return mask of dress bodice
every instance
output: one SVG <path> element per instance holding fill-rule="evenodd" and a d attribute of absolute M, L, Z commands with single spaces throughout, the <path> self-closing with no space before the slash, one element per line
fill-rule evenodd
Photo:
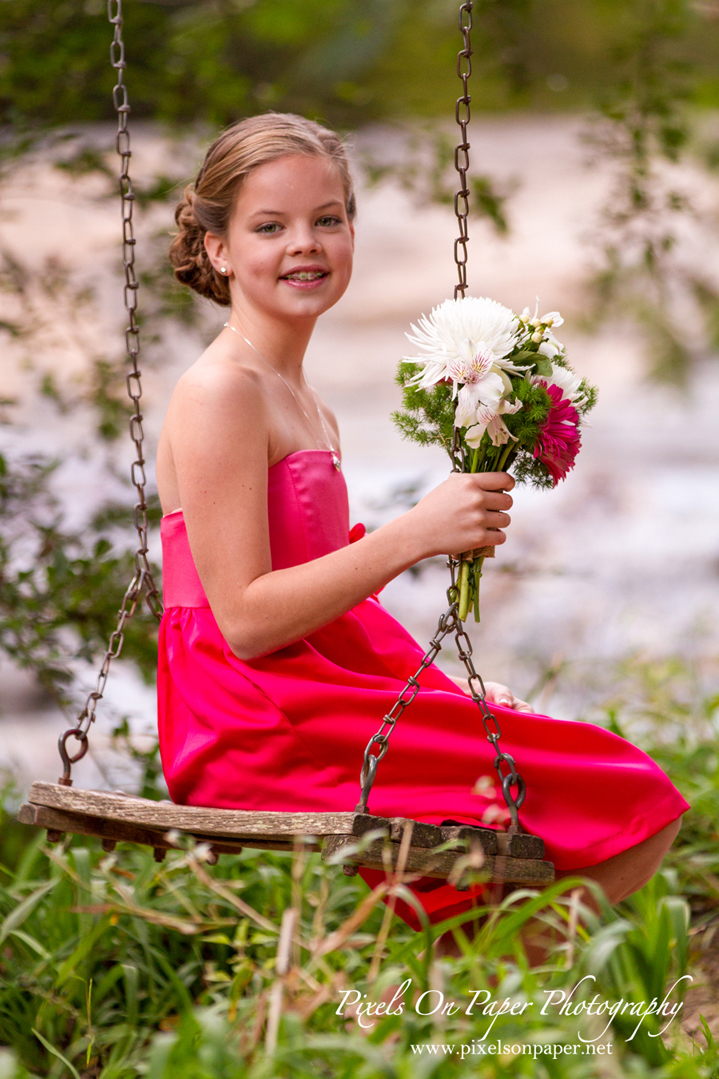
<path fill-rule="evenodd" d="M 349 543 L 349 512 L 346 486 L 342 472 L 334 467 L 330 452 L 318 449 L 296 451 L 268 468 L 268 517 L 272 564 L 274 570 L 314 560 Z M 209 605 L 192 557 L 182 510 L 163 517 L 161 524 L 163 555 L 163 583 L 165 607 L 205 607 Z"/>

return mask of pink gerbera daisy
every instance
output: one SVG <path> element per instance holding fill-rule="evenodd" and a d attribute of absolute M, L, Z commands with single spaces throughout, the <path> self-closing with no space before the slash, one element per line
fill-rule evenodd
<path fill-rule="evenodd" d="M 538 381 L 546 388 L 551 402 L 548 416 L 540 431 L 539 439 L 533 453 L 547 468 L 552 477 L 554 487 L 573 468 L 581 443 L 579 431 L 580 418 L 577 410 L 571 402 L 563 396 L 561 388 L 556 385 L 549 385 L 543 380 Z"/>

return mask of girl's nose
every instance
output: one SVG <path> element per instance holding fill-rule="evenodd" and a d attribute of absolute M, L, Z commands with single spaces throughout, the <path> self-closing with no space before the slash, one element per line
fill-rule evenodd
<path fill-rule="evenodd" d="M 289 238 L 287 250 L 289 254 L 294 255 L 306 253 L 316 253 L 322 250 L 322 245 L 318 235 L 310 228 L 300 228 L 293 232 Z"/>

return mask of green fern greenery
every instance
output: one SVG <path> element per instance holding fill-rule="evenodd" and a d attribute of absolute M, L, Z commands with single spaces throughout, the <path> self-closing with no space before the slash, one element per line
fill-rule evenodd
<path fill-rule="evenodd" d="M 392 419 L 405 439 L 424 445 L 440 444 L 449 452 L 452 445 L 454 429 L 454 405 L 451 385 L 444 383 L 437 384 L 431 389 L 421 389 L 409 382 L 420 370 L 420 365 L 410 361 L 400 361 L 396 380 L 402 389 L 402 408 L 392 413 Z"/>

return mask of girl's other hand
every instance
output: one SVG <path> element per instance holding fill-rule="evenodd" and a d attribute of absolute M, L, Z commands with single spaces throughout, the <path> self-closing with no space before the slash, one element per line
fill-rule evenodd
<path fill-rule="evenodd" d="M 514 501 L 506 492 L 514 487 L 516 481 L 506 472 L 473 474 L 453 473 L 442 483 L 427 494 L 409 513 L 412 517 L 416 538 L 424 552 L 420 557 L 429 557 L 440 554 L 457 554 L 480 547 L 499 545 L 507 540 L 503 530 L 512 522 L 508 512 Z"/>
<path fill-rule="evenodd" d="M 499 704 L 517 711 L 531 713 L 532 709 L 529 703 L 514 696 L 511 690 L 504 684 L 485 681 L 486 699 L 489 703 Z M 461 678 L 452 678 L 466 694 L 472 696 L 467 679 Z"/>

